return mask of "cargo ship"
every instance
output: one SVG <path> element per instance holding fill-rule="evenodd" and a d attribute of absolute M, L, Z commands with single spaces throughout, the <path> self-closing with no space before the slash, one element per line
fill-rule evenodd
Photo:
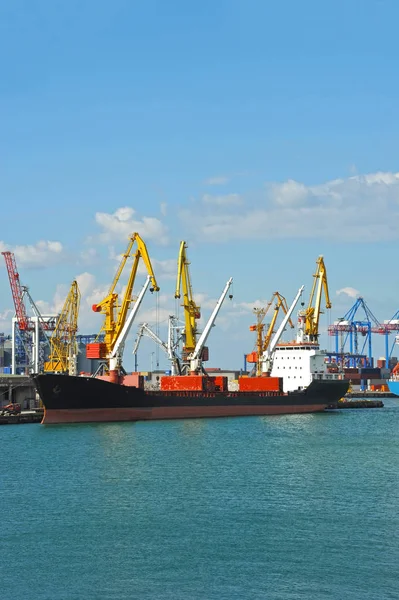
<path fill-rule="evenodd" d="M 176 382 L 180 378 L 173 378 L 174 389 L 150 391 L 143 389 L 141 380 L 136 381 L 137 385 L 116 383 L 93 377 L 50 374 L 40 374 L 31 377 L 44 406 L 43 424 L 99 422 L 221 417 L 291 414 L 320 412 L 337 405 L 338 401 L 347 391 L 349 382 L 343 379 L 329 380 L 314 379 L 305 389 L 295 391 L 283 392 L 283 378 L 270 377 L 266 378 L 242 378 L 241 389 L 235 392 L 227 390 L 227 378 L 197 375 L 191 376 L 182 376 L 182 384 L 187 389 L 176 389 Z M 166 383 L 170 377 L 164 377 Z"/>
<path fill-rule="evenodd" d="M 391 375 L 390 379 L 387 381 L 389 390 L 392 393 L 396 396 L 399 396 L 399 363 L 397 363 L 393 369 Z"/>
<path fill-rule="evenodd" d="M 388 387 L 390 392 L 396 396 L 399 396 L 399 379 L 389 379 L 387 383 L 388 383 Z"/>
<path fill-rule="evenodd" d="M 328 407 L 335 407 L 348 390 L 349 383 L 341 373 L 330 373 L 327 369 L 325 352 L 320 350 L 317 340 L 317 332 L 310 337 L 307 332 L 307 313 L 299 312 L 297 341 L 280 345 L 279 342 L 286 325 L 303 291 L 303 285 L 299 290 L 270 344 L 262 356 L 262 375 L 255 377 L 238 377 L 238 391 L 229 390 L 227 377 L 204 375 L 202 366 L 204 345 L 233 279 L 229 279 L 205 327 L 188 359 L 188 371 L 184 374 L 161 376 L 158 390 L 145 389 L 143 377 L 137 373 L 126 375 L 119 368 L 127 332 L 149 283 L 149 276 L 112 350 L 107 356 L 109 369 L 107 374 L 95 377 L 60 374 L 39 374 L 33 376 L 33 381 L 44 406 L 43 423 L 63 423 L 129 421 L 290 414 L 321 412 Z M 105 344 L 88 345 L 88 354 L 95 356 L 105 354 Z M 186 327 L 190 326 L 188 319 Z"/>

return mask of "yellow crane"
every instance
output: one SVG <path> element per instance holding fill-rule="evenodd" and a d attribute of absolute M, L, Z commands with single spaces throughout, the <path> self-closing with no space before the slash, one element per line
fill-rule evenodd
<path fill-rule="evenodd" d="M 108 370 L 115 370 L 120 368 L 124 343 L 129 330 L 149 283 L 152 283 L 151 292 L 159 290 L 145 243 L 136 231 L 130 236 L 127 248 L 123 255 L 112 284 L 106 297 L 100 302 L 92 306 L 93 312 L 99 312 L 105 315 L 104 322 L 98 337 L 103 334 L 104 341 L 87 345 L 87 358 L 108 359 Z M 147 280 L 138 297 L 134 298 L 132 294 L 140 258 L 143 260 L 148 274 Z M 129 275 L 127 284 L 121 299 L 115 290 L 129 258 L 134 259 Z M 136 303 L 134 309 L 128 317 L 128 313 L 132 303 Z M 133 248 L 136 243 L 137 248 Z"/>
<path fill-rule="evenodd" d="M 48 361 L 44 363 L 44 372 L 67 373 L 71 375 L 76 374 L 77 347 L 76 338 L 76 334 L 78 326 L 78 316 L 81 296 L 77 281 L 73 280 L 71 287 L 60 314 L 56 321 L 55 328 L 50 338 L 50 353 Z"/>
<path fill-rule="evenodd" d="M 192 288 L 189 267 L 189 263 L 186 252 L 187 246 L 186 241 L 181 241 L 179 252 L 175 298 L 177 299 L 181 297 L 181 286 L 183 290 L 183 302 L 185 321 L 185 328 L 183 352 L 183 359 L 195 350 L 197 333 L 197 320 L 201 317 L 200 308 L 195 302 L 193 298 Z"/>
<path fill-rule="evenodd" d="M 316 272 L 313 276 L 313 283 L 308 305 L 306 309 L 299 311 L 298 335 L 296 339 L 300 342 L 311 343 L 318 343 L 319 331 L 319 320 L 322 313 L 321 307 L 322 293 L 324 291 L 326 306 L 327 310 L 331 308 L 327 278 L 327 273 L 323 257 L 321 254 L 316 261 L 317 267 Z"/>
<path fill-rule="evenodd" d="M 256 350 L 247 356 L 247 361 L 249 362 L 256 363 L 256 372 L 257 376 L 260 376 L 262 372 L 262 355 L 268 348 L 270 344 L 271 338 L 274 332 L 277 319 L 280 310 L 281 308 L 286 316 L 289 308 L 288 307 L 285 297 L 278 292 L 274 292 L 271 299 L 264 308 L 255 308 L 254 311 L 257 317 L 257 324 L 250 326 L 250 330 L 257 332 Z M 265 326 L 263 322 L 265 317 L 273 303 L 275 302 L 273 315 L 264 338 L 263 333 Z M 293 329 L 294 325 L 290 317 L 288 322 Z"/>

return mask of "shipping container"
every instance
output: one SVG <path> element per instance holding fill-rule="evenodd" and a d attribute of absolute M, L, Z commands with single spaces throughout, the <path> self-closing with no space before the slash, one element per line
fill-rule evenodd
<path fill-rule="evenodd" d="M 240 391 L 271 391 L 282 392 L 282 384 L 283 380 L 279 377 L 239 377 L 238 382 Z"/>
<path fill-rule="evenodd" d="M 106 347 L 105 343 L 101 342 L 97 342 L 99 343 L 93 343 L 87 344 L 86 349 L 86 357 L 89 358 L 93 359 L 106 358 Z"/>
<path fill-rule="evenodd" d="M 220 376 L 213 376 L 212 379 L 214 383 L 216 392 L 217 391 L 228 391 L 228 378 L 225 376 L 218 375 Z"/>
<path fill-rule="evenodd" d="M 177 390 L 184 391 L 205 391 L 207 388 L 206 380 L 210 378 L 202 375 L 179 375 L 177 376 L 165 376 L 161 377 L 160 382 L 160 389 L 163 391 L 173 391 Z"/>

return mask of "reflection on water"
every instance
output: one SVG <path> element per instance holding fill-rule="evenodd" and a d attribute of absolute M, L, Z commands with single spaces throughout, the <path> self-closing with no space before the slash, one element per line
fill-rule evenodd
<path fill-rule="evenodd" d="M 387 600 L 397 597 L 397 566 L 399 562 L 398 512 L 396 499 L 399 493 L 399 404 L 396 400 L 384 409 L 340 411 L 324 414 L 188 420 L 47 427 L 29 425 L 4 427 L 0 431 L 5 460 L 0 461 L 0 476 L 3 505 L 1 536 L 3 557 L 18 557 L 18 578 L 13 568 L 2 570 L 1 600 L 103 600 L 254 600 L 265 598 L 284 600 Z"/>

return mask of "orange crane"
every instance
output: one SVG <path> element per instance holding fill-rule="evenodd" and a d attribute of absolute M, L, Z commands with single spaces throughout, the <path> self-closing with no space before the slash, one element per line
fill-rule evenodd
<path fill-rule="evenodd" d="M 257 332 L 256 348 L 253 352 L 247 355 L 247 362 L 252 363 L 256 363 L 256 375 L 260 376 L 262 372 L 262 354 L 268 349 L 272 336 L 275 331 L 275 326 L 280 309 L 282 309 L 286 316 L 288 312 L 288 306 L 285 298 L 278 291 L 274 292 L 270 301 L 262 308 L 255 308 L 254 312 L 257 318 L 257 323 L 250 326 L 250 330 Z M 264 319 L 273 304 L 275 302 L 273 315 L 265 336 L 263 334 L 265 328 Z M 294 325 L 290 317 L 288 322 L 292 329 Z"/>

